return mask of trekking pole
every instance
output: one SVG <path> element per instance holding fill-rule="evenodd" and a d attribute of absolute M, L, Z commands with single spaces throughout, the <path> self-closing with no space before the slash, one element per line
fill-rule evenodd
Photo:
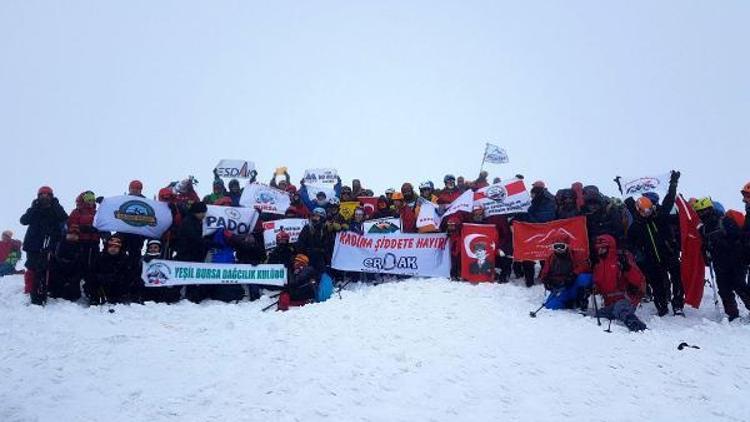
<path fill-rule="evenodd" d="M 609 333 L 613 332 L 611 330 L 612 319 L 610 317 L 607 329 L 603 330 L 608 333 Z"/>
<path fill-rule="evenodd" d="M 721 318 L 723 318 L 719 305 L 719 298 L 717 290 L 713 261 L 709 261 L 709 272 L 711 280 L 710 285 L 712 289 L 713 293 L 714 304 L 717 315 Z"/>
<path fill-rule="evenodd" d="M 531 311 L 529 314 L 530 317 L 532 318 L 536 318 L 537 313 L 546 305 L 546 300 L 541 306 L 534 311 Z"/>
<path fill-rule="evenodd" d="M 592 294 L 592 299 L 594 304 L 595 314 L 597 321 L 597 325 L 600 326 L 602 325 L 600 319 L 599 310 L 596 298 L 596 294 Z M 610 326 L 611 324 L 611 318 L 610 320 Z"/>
<path fill-rule="evenodd" d="M 341 293 L 341 292 L 345 287 L 353 281 L 352 279 L 348 280 L 348 281 L 338 288 L 337 293 L 338 294 L 340 299 L 343 299 Z"/>
<path fill-rule="evenodd" d="M 265 312 L 272 307 L 278 304 L 279 302 L 279 300 L 277 300 L 271 304 L 267 306 L 262 309 L 262 312 Z"/>
<path fill-rule="evenodd" d="M 529 315 L 532 318 L 536 318 L 537 314 L 546 306 L 548 302 L 552 297 L 554 293 L 555 292 L 551 292 L 549 296 L 545 298 L 545 299 L 540 307 L 535 310 L 530 312 Z"/>

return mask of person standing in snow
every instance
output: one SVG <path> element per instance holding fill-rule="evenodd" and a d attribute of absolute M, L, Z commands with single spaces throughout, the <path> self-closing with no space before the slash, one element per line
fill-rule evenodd
<path fill-rule="evenodd" d="M 63 236 L 63 226 L 67 220 L 68 216 L 55 196 L 53 190 L 47 186 L 42 186 L 37 193 L 37 197 L 28 209 L 20 219 L 21 224 L 28 227 L 23 244 L 23 249 L 26 253 L 25 292 L 30 294 L 32 304 L 42 305 L 46 300 L 46 290 L 49 279 L 47 273 L 50 266 L 52 255 Z"/>
<path fill-rule="evenodd" d="M 554 197 L 546 188 L 546 184 L 542 181 L 534 182 L 530 191 L 531 198 L 531 204 L 526 213 L 521 215 L 519 219 L 525 221 L 533 223 L 546 223 L 552 221 L 556 218 L 556 205 Z M 523 261 L 521 264 L 523 274 L 527 287 L 533 287 L 535 280 L 535 267 L 536 263 L 533 261 Z"/>
<path fill-rule="evenodd" d="M 639 267 L 644 273 L 653 293 L 655 305 L 659 316 L 665 316 L 668 312 L 668 304 L 671 298 L 673 313 L 677 315 L 683 315 L 684 294 L 681 281 L 678 277 L 672 280 L 672 289 L 670 289 L 670 268 L 679 267 L 679 251 L 671 227 L 670 212 L 674 206 L 678 181 L 681 173 L 672 170 L 667 194 L 660 208 L 645 195 L 635 200 L 631 196 L 625 200 L 625 205 L 633 217 L 633 221 L 627 233 L 627 238 L 630 249 L 634 254 Z"/>
<path fill-rule="evenodd" d="M 455 176 L 449 174 L 444 177 L 444 181 L 445 187 L 439 192 L 437 200 L 437 204 L 441 206 L 442 209 L 446 208 L 452 203 L 459 197 L 461 196 L 462 192 L 456 185 L 456 180 Z"/>
<path fill-rule="evenodd" d="M 183 219 L 176 235 L 176 253 L 175 260 L 189 262 L 204 262 L 210 245 L 210 240 L 204 238 L 203 235 L 202 223 L 207 213 L 207 206 L 202 202 L 197 202 L 192 204 L 187 215 Z M 186 298 L 194 303 L 198 303 L 207 297 L 208 290 L 205 286 L 197 285 L 190 285 L 186 287 Z"/>
<path fill-rule="evenodd" d="M 741 231 L 733 219 L 718 212 L 710 198 L 703 198 L 696 201 L 693 205 L 694 210 L 698 213 L 702 223 L 699 227 L 703 242 L 707 262 L 714 270 L 719 294 L 726 314 L 730 322 L 739 317 L 739 311 L 735 297 L 735 293 L 741 300 L 749 311 L 750 309 L 750 289 L 746 282 L 746 268 L 742 254 Z"/>
<path fill-rule="evenodd" d="M 21 249 L 23 245 L 20 240 L 13 239 L 13 231 L 7 230 L 2 232 L 2 237 L 0 241 L 0 277 L 8 275 L 25 274 L 24 270 L 16 271 L 16 265 L 21 256 Z"/>
<path fill-rule="evenodd" d="M 326 268 L 330 263 L 330 257 L 327 253 L 329 246 L 333 241 L 332 234 L 327 230 L 326 223 L 327 214 L 324 208 L 319 207 L 313 209 L 310 219 L 309 224 L 304 227 L 300 233 L 298 240 L 297 247 L 298 252 L 307 256 L 311 265 L 320 273 L 324 272 Z"/>

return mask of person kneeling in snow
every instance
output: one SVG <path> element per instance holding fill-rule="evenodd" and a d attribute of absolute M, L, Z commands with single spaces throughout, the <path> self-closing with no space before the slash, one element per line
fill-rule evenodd
<path fill-rule="evenodd" d="M 588 264 L 587 257 L 581 257 L 570 248 L 569 239 L 560 237 L 553 244 L 553 251 L 545 261 L 540 277 L 546 287 L 551 293 L 544 306 L 549 309 L 572 309 L 577 306 L 585 310 L 587 306 L 587 290 L 592 284 L 592 277 L 588 271 Z"/>
<path fill-rule="evenodd" d="M 314 267 L 310 265 L 310 259 L 305 255 L 299 254 L 294 257 L 294 271 L 291 275 L 283 293 L 279 296 L 278 309 L 283 311 L 288 310 L 289 306 L 296 306 L 315 301 L 319 274 Z"/>
<path fill-rule="evenodd" d="M 643 274 L 638 267 L 632 254 L 626 251 L 618 252 L 615 239 L 609 235 L 601 235 L 596 238 L 595 245 L 595 250 L 598 260 L 593 270 L 593 274 L 595 286 L 604 299 L 604 306 L 599 311 L 599 315 L 610 319 L 616 319 L 623 322 L 630 331 L 643 331 L 648 327 L 635 314 L 635 309 L 644 293 L 646 280 Z"/>

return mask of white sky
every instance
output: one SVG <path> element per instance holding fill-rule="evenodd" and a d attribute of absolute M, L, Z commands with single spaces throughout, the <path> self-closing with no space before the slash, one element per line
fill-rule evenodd
<path fill-rule="evenodd" d="M 612 176 L 659 174 L 676 167 L 683 171 L 682 190 L 687 196 L 711 195 L 729 207 L 740 208 L 739 188 L 750 179 L 747 169 L 750 97 L 750 1 L 603 2 L 599 1 L 486 2 L 388 1 L 366 2 L 134 1 L 5 1 L 0 2 L 0 133 L 4 177 L 1 186 L 0 226 L 20 230 L 18 219 L 43 183 L 51 185 L 69 212 L 76 194 L 88 188 L 103 196 L 122 194 L 133 177 L 143 180 L 148 197 L 169 181 L 194 173 L 200 181 L 199 194 L 209 193 L 212 168 L 221 157 L 255 160 L 264 182 L 277 165 L 288 165 L 296 183 L 308 167 L 336 167 L 348 185 L 355 176 L 377 191 L 430 178 L 439 183 L 446 172 L 475 177 L 486 140 L 508 148 L 511 165 L 487 167 L 492 176 L 509 176 L 519 172 L 531 179 L 544 179 L 553 191 L 579 179 L 613 194 Z"/>

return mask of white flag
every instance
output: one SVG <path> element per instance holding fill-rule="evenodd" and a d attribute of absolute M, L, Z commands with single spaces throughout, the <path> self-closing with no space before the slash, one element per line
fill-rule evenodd
<path fill-rule="evenodd" d="M 509 163 L 509 159 L 506 151 L 498 146 L 487 143 L 484 158 L 484 162 L 490 163 L 497 164 Z"/>

